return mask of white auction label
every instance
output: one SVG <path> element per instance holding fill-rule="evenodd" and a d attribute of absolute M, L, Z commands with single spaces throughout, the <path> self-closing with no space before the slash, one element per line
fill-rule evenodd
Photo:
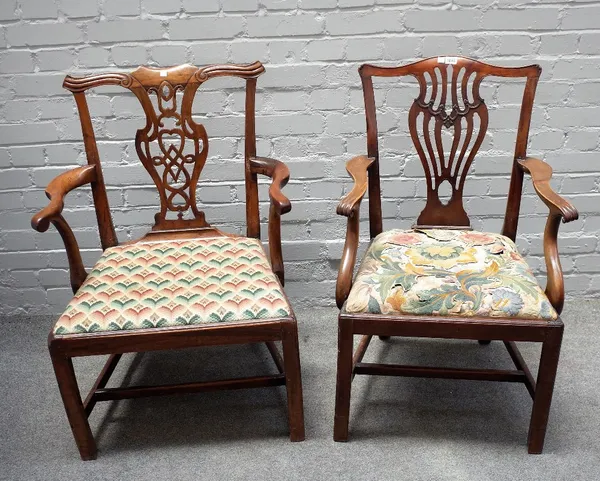
<path fill-rule="evenodd" d="M 438 57 L 438 63 L 453 65 L 457 64 L 458 58 L 456 57 Z"/>

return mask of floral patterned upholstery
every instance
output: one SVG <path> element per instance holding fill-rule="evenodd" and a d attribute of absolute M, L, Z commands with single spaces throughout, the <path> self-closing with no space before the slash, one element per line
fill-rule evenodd
<path fill-rule="evenodd" d="M 429 229 L 425 230 L 391 230 L 378 235 L 367 250 L 344 308 L 346 313 L 357 313 L 494 317 L 551 320 L 557 318 L 557 314 L 535 279 L 526 261 L 520 256 L 514 243 L 507 237 L 497 234 L 460 230 Z"/>
<path fill-rule="evenodd" d="M 110 248 L 105 251 L 56 324 L 54 330 L 57 335 L 179 326 L 276 318 L 290 316 L 291 310 L 283 294 L 278 280 L 272 270 L 259 240 L 250 238 L 219 237 L 138 243 Z"/>

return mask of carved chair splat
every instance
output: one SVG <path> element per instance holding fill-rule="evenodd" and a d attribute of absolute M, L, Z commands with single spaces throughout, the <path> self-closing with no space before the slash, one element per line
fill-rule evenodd
<path fill-rule="evenodd" d="M 52 223 L 63 238 L 67 252 L 74 298 L 49 335 L 49 350 L 69 422 L 82 459 L 95 459 L 97 449 L 88 418 L 97 402 L 157 395 L 285 385 L 287 390 L 290 439 L 297 442 L 305 439 L 297 322 L 283 290 L 284 270 L 281 246 L 280 217 L 292 208 L 281 189 L 289 179 L 288 167 L 278 160 L 256 156 L 255 99 L 257 77 L 264 72 L 263 64 L 257 62 L 245 65 L 178 66 L 164 69 L 141 67 L 130 73 L 112 73 L 82 77 L 67 76 L 63 86 L 73 93 L 79 113 L 88 165 L 61 174 L 47 186 L 48 206 L 32 218 L 32 228 L 44 233 Z M 139 240 L 119 244 L 111 216 L 95 134 L 86 98 L 88 89 L 108 85 L 122 86 L 130 91 L 139 99 L 146 120 L 135 135 L 136 152 L 158 191 L 161 204 L 151 231 Z M 240 77 L 246 84 L 245 141 L 246 237 L 227 234 L 208 223 L 204 212 L 198 209 L 196 194 L 200 177 L 208 155 L 209 138 L 203 125 L 192 119 L 192 107 L 197 90 L 205 81 L 222 76 Z M 278 369 L 276 375 L 170 385 L 105 388 L 123 353 L 257 342 L 265 342 Z M 93 271 L 86 273 L 75 236 L 62 214 L 65 196 L 72 190 L 87 184 L 91 185 L 103 254 Z M 72 357 L 110 354 L 110 356 L 86 399 L 82 401 L 72 365 Z M 269 245 L 270 265 L 260 243 L 258 175 L 270 177 Z M 277 346 L 277 341 L 282 343 L 282 355 Z M 228 285 L 215 279 L 227 279 Z"/>
<path fill-rule="evenodd" d="M 355 375 L 360 374 L 487 380 L 524 383 L 533 399 L 528 445 L 529 453 L 542 453 L 564 325 L 559 317 L 564 303 L 564 282 L 558 254 L 557 237 L 560 223 L 578 219 L 577 210 L 552 190 L 549 183 L 553 170 L 541 160 L 527 156 L 527 145 L 535 92 L 541 70 L 537 65 L 513 68 L 495 66 L 463 57 L 435 57 L 398 67 L 380 67 L 366 64 L 358 68 L 363 88 L 367 130 L 367 155 L 355 157 L 347 163 L 347 170 L 354 180 L 354 188 L 339 204 L 337 213 L 348 218 L 346 238 L 336 284 L 336 299 L 339 309 L 338 357 L 334 439 L 339 442 L 348 440 L 351 383 Z M 411 231 L 383 231 L 379 169 L 380 159 L 373 77 L 398 77 L 411 76 L 417 80 L 419 92 L 409 109 L 408 125 L 411 138 L 424 170 L 427 191 L 426 204 Z M 488 110 L 479 89 L 486 77 L 522 78 L 525 82 L 502 234 L 470 233 L 471 224 L 463 205 L 463 190 L 467 174 L 485 137 L 488 125 Z M 385 340 L 392 336 L 473 339 L 487 345 L 492 339 L 503 341 L 516 367 L 515 371 L 408 366 L 361 362 L 374 334 Z M 543 239 L 548 278 L 544 295 L 512 242 L 516 238 L 524 173 L 530 174 L 536 192 L 550 210 Z M 516 300 L 509 309 L 511 289 L 505 285 L 507 271 L 498 271 L 500 260 L 493 255 L 505 256 L 511 269 L 520 269 L 529 282 L 525 288 L 537 303 L 527 312 Z M 359 240 L 360 203 L 368 190 L 371 244 L 355 279 L 354 270 Z M 542 354 L 536 383 L 514 341 L 543 342 Z M 485 255 L 482 267 L 468 257 L 452 261 L 452 256 L 465 250 L 454 239 L 468 239 L 469 254 Z M 440 187 L 447 183 L 451 188 L 450 199 L 444 203 L 440 198 Z M 426 290 L 416 291 L 420 278 L 432 282 Z M 363 335 L 359 346 L 353 351 L 353 335 Z M 443 129 L 450 133 L 450 145 L 444 146 Z M 380 268 L 381 275 L 380 292 L 374 290 Z"/>

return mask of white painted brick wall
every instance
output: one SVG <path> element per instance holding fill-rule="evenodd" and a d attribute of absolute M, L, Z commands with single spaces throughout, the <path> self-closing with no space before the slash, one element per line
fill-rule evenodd
<path fill-rule="evenodd" d="M 346 222 L 335 214 L 335 205 L 351 184 L 343 166 L 349 157 L 365 152 L 364 115 L 357 66 L 362 62 L 396 64 L 436 54 L 461 54 L 504 65 L 542 64 L 543 71 L 533 118 L 530 154 L 544 157 L 555 169 L 554 187 L 572 199 L 582 215 L 579 221 L 563 226 L 560 244 L 569 298 L 600 296 L 600 176 L 598 165 L 600 158 L 600 7 L 593 1 L 447 0 L 1 0 L 0 15 L 0 313 L 61 311 L 70 296 L 66 258 L 57 232 L 37 234 L 28 226 L 31 215 L 46 203 L 43 190 L 53 176 L 84 161 L 80 128 L 71 95 L 60 87 L 66 72 L 85 73 L 129 68 L 145 63 L 160 64 L 264 61 L 268 72 L 259 79 L 257 127 L 259 153 L 287 161 L 293 178 L 285 190 L 295 206 L 282 225 L 289 294 L 295 305 L 332 305 L 335 279 Z M 157 200 L 130 139 L 141 124 L 141 111 L 135 99 L 108 88 L 90 99 L 116 223 L 121 240 L 140 236 L 151 223 Z M 194 111 L 200 119 L 208 113 L 205 123 L 212 141 L 199 199 L 206 208 L 208 219 L 234 232 L 243 232 L 242 117 L 243 95 L 237 82 L 219 79 L 204 85 Z M 387 227 L 409 226 L 423 207 L 424 181 L 407 132 L 406 112 L 415 93 L 414 84 L 384 81 L 376 85 L 381 128 L 383 209 Z M 490 130 L 466 188 L 466 205 L 476 228 L 498 231 L 504 209 L 521 85 L 488 82 L 483 88 L 490 111 Z M 541 279 L 544 271 L 542 236 L 546 210 L 528 185 L 523 203 L 519 244 Z M 99 256 L 98 240 L 89 190 L 83 189 L 69 196 L 66 214 L 78 237 L 88 267 Z M 363 205 L 362 237 L 367 237 L 367 200 Z M 267 200 L 266 184 L 261 186 L 262 200 Z"/>

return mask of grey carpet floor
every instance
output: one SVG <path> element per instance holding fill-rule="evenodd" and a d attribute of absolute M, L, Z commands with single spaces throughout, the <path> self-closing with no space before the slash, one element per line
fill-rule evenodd
<path fill-rule="evenodd" d="M 80 462 L 61 403 L 46 348 L 46 339 L 53 317 L 25 317 L 0 320 L 0 480 L 148 480 L 323 479 L 368 480 L 600 480 L 600 385 L 598 381 L 600 341 L 597 328 L 600 301 L 572 301 L 565 307 L 565 337 L 544 455 L 537 456 L 526 453 L 526 440 L 531 401 L 523 384 L 357 376 L 353 388 L 350 443 L 332 442 L 336 347 L 336 312 L 333 308 L 298 311 L 304 388 L 307 441 L 291 444 L 287 438 L 285 391 L 283 387 L 143 399 L 99 404 L 90 419 L 100 449 L 97 461 Z M 209 379 L 275 372 L 270 358 L 263 344 L 236 347 L 195 349 L 184 351 L 125 356 L 109 385 Z M 385 342 L 374 340 L 367 354 L 366 360 L 460 366 L 513 368 L 508 354 L 499 341 L 484 347 L 473 341 L 395 339 Z M 87 390 L 104 362 L 103 358 L 77 359 L 75 364 L 83 390 Z M 539 345 L 523 343 L 520 347 L 527 361 L 536 369 Z"/>

